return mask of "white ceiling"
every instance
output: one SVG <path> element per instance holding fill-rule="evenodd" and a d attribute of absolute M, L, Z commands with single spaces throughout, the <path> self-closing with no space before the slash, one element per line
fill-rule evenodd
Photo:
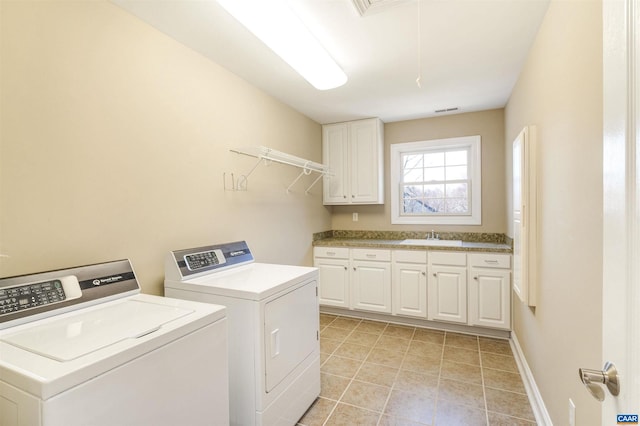
<path fill-rule="evenodd" d="M 313 32 L 347 74 L 349 80 L 344 86 L 326 91 L 316 90 L 231 17 L 213 0 L 111 0 L 117 4 L 172 37 L 197 51 L 321 124 L 376 116 L 387 122 L 434 116 L 436 110 L 458 107 L 458 113 L 497 108 L 505 106 L 548 5 L 548 0 L 363 0 L 374 5 L 362 17 L 352 0 L 287 0 L 290 6 Z M 421 89 L 415 82 L 421 74 Z"/>

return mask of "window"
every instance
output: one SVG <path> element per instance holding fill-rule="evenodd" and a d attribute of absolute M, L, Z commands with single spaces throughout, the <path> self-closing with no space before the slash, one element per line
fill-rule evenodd
<path fill-rule="evenodd" d="M 391 145 L 391 180 L 392 224 L 452 224 L 475 225 L 481 223 L 481 136 L 465 137 L 395 144 Z"/>

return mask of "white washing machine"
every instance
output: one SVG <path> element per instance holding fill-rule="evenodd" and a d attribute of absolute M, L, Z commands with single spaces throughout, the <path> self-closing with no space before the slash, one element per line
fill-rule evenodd
<path fill-rule="evenodd" d="M 187 425 L 228 425 L 228 370 L 226 308 L 219 306 L 141 294 L 134 272 L 128 259 L 106 263 L 0 279 L 0 426 L 39 426 Z"/>
<path fill-rule="evenodd" d="M 294 425 L 320 394 L 318 273 L 316 268 L 260 263 L 255 262 L 245 241 L 175 251 L 168 254 L 165 266 L 165 296 L 226 305 L 229 329 L 230 420 L 233 425 Z"/>

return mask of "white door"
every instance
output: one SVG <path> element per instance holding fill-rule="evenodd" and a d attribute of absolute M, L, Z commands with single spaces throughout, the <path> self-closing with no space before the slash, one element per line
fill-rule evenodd
<path fill-rule="evenodd" d="M 467 271 L 465 267 L 444 266 L 436 265 L 431 267 L 428 288 L 429 320 L 439 320 L 460 323 L 467 323 Z"/>
<path fill-rule="evenodd" d="M 393 264 L 393 313 L 395 314 L 423 318 L 427 318 L 427 285 L 426 272 L 427 268 L 426 263 L 422 265 L 418 264 L 404 263 L 398 263 Z"/>
<path fill-rule="evenodd" d="M 604 50 L 603 58 L 604 110 L 604 140 L 603 189 L 604 195 L 603 232 L 603 362 L 610 361 L 616 365 L 621 379 L 620 395 L 613 398 L 607 391 L 603 405 L 601 424 L 616 424 L 618 414 L 640 414 L 640 189 L 640 142 L 638 128 L 640 121 L 640 62 L 638 58 L 640 42 L 640 0 L 603 0 L 603 28 Z M 602 366 L 584 366 L 588 368 L 602 368 Z"/>
<path fill-rule="evenodd" d="M 341 123 L 323 126 L 323 163 L 330 167 L 332 175 L 324 177 L 323 186 L 323 198 L 325 204 L 344 204 L 350 201 L 347 197 L 350 192 L 349 186 L 348 163 L 348 129 L 347 124 Z"/>
<path fill-rule="evenodd" d="M 357 203 L 368 203 L 378 202 L 379 181 L 378 176 L 378 147 L 377 120 L 373 119 L 371 120 L 361 120 L 350 123 L 349 133 L 351 150 L 350 153 L 351 159 L 350 163 L 351 171 L 351 201 Z"/>
<path fill-rule="evenodd" d="M 280 383 L 303 361 L 312 353 L 319 349 L 318 333 L 319 327 L 319 320 L 318 301 L 316 293 L 317 283 L 312 281 L 286 294 L 266 303 L 264 314 L 265 392 L 270 392 Z"/>
<path fill-rule="evenodd" d="M 333 306 L 349 308 L 349 283 L 348 279 L 349 275 L 348 269 L 349 261 L 342 259 L 335 259 L 315 258 L 315 266 L 319 271 L 319 302 L 323 305 Z"/>
<path fill-rule="evenodd" d="M 352 308 L 356 309 L 387 313 L 391 313 L 391 270 L 390 263 L 386 262 L 353 261 L 352 288 Z"/>

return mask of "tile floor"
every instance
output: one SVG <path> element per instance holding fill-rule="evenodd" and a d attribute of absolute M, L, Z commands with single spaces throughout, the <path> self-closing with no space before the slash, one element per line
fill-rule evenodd
<path fill-rule="evenodd" d="M 300 420 L 298 425 L 411 425 L 464 426 L 487 425 L 535 425 L 535 420 L 509 345 L 507 341 L 447 332 L 325 314 L 320 314 L 321 376 L 321 395 Z"/>

